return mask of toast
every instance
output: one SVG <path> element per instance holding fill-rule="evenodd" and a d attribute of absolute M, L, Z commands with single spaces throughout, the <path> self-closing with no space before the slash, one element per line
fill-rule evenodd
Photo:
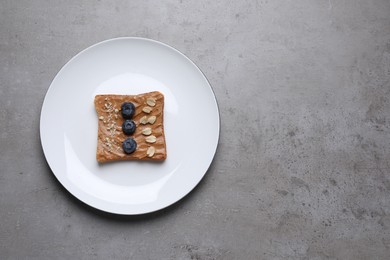
<path fill-rule="evenodd" d="M 94 101 L 96 111 L 98 118 L 98 134 L 96 158 L 99 163 L 123 160 L 146 160 L 161 161 L 166 159 L 167 155 L 163 121 L 164 99 L 164 95 L 157 91 L 135 95 L 96 95 Z M 130 113 L 126 105 L 130 105 Z"/>

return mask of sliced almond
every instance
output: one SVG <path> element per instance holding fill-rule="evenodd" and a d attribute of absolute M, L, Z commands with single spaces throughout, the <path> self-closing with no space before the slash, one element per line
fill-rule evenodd
<path fill-rule="evenodd" d="M 119 110 L 117 109 L 113 110 L 116 112 L 114 113 L 118 113 Z"/>
<path fill-rule="evenodd" d="M 142 134 L 147 136 L 151 134 L 152 133 L 152 129 L 150 128 L 146 128 L 142 130 Z"/>
<path fill-rule="evenodd" d="M 152 157 L 153 156 L 155 152 L 155 148 L 151 146 L 151 148 L 150 146 L 147 150 L 147 155 L 148 157 Z"/>
<path fill-rule="evenodd" d="M 154 107 L 156 103 L 156 100 L 153 98 L 147 98 L 146 102 L 149 106 Z"/>
<path fill-rule="evenodd" d="M 156 116 L 152 116 L 148 118 L 147 121 L 148 123 L 153 124 L 154 124 L 156 120 Z"/>
<path fill-rule="evenodd" d="M 147 116 L 143 116 L 140 120 L 140 123 L 145 125 L 146 124 L 148 123 L 148 119 Z"/>
<path fill-rule="evenodd" d="M 102 120 L 105 118 L 102 116 L 100 116 L 99 119 Z"/>
<path fill-rule="evenodd" d="M 152 108 L 148 106 L 147 106 L 143 108 L 142 111 L 149 114 L 152 110 Z"/>
<path fill-rule="evenodd" d="M 156 137 L 153 135 L 146 137 L 145 139 L 147 143 L 155 143 L 156 141 Z"/>

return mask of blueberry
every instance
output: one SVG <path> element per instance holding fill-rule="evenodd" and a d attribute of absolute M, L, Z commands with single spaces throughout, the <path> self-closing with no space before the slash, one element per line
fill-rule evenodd
<path fill-rule="evenodd" d="M 136 125 L 133 120 L 125 120 L 122 125 L 122 129 L 124 133 L 124 134 L 129 135 L 133 134 L 135 132 L 136 126 Z"/>
<path fill-rule="evenodd" d="M 126 154 L 130 154 L 134 152 L 136 150 L 137 146 L 137 145 L 136 141 L 132 138 L 127 138 L 122 144 L 123 149 Z"/>
<path fill-rule="evenodd" d="M 135 107 L 133 103 L 129 102 L 124 102 L 121 107 L 121 109 L 122 117 L 126 119 L 131 119 L 133 116 L 135 112 Z"/>

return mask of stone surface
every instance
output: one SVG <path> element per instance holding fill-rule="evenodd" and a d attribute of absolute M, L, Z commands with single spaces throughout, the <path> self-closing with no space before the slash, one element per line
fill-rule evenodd
<path fill-rule="evenodd" d="M 6 0 L 0 2 L 0 218 L 0 254 L 3 259 L 320 259 L 390 259 L 390 0 L 248 1 L 140 1 L 16 1 Z M 41 149 L 39 137 L 39 115 L 44 96 L 54 76 L 69 59 L 83 49 L 99 41 L 118 36 L 136 36 L 152 38 L 171 45 L 188 55 L 204 72 L 212 84 L 220 106 L 222 128 L 219 149 L 211 168 L 199 186 L 186 198 L 165 210 L 145 216 L 130 217 L 110 215 L 90 208 L 71 196 L 56 180 L 47 165 Z"/>

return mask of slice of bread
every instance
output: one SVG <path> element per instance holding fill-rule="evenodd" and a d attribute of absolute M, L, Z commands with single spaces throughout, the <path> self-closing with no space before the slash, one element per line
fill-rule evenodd
<path fill-rule="evenodd" d="M 99 163 L 121 160 L 165 160 L 167 156 L 163 122 L 164 96 L 161 92 L 156 91 L 137 95 L 96 95 L 94 101 L 95 107 L 98 117 L 98 137 L 96 158 Z M 134 133 L 126 136 L 122 130 L 122 125 L 125 120 L 122 116 L 121 107 L 124 102 L 130 102 L 134 104 L 135 112 L 131 119 L 136 125 L 136 129 Z M 122 144 L 127 138 L 133 138 L 137 144 L 136 150 L 132 153 L 126 154 L 123 149 Z"/>

